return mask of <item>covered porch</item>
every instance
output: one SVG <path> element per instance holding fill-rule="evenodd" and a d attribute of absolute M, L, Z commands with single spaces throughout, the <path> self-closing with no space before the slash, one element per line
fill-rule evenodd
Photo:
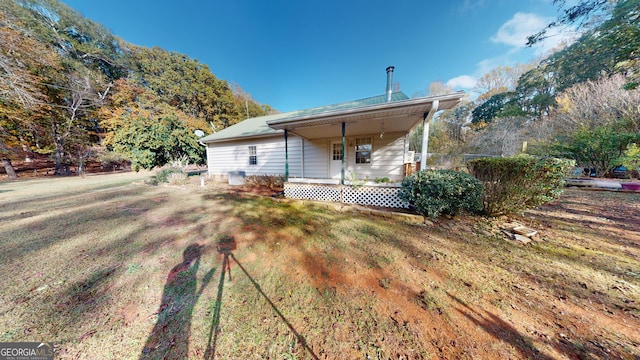
<path fill-rule="evenodd" d="M 347 103 L 338 108 L 326 107 L 296 112 L 289 116 L 267 121 L 268 126 L 277 130 L 283 130 L 285 143 L 285 197 L 292 198 L 329 201 L 394 208 L 408 207 L 397 195 L 405 172 L 405 164 L 412 161 L 413 156 L 409 159 L 409 143 L 407 137 L 410 131 L 423 122 L 425 130 L 422 142 L 422 158 L 426 158 L 429 123 L 437 111 L 453 108 L 465 94 L 460 92 L 453 94 L 354 106 Z M 301 170 L 296 172 L 297 177 L 291 177 L 289 169 L 291 152 L 289 146 L 291 136 L 301 139 L 301 150 L 294 153 L 300 154 Z M 427 164 L 420 162 L 423 169 Z"/>

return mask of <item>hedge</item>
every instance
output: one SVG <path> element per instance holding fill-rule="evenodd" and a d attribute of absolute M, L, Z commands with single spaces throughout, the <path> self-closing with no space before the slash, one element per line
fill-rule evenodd
<path fill-rule="evenodd" d="M 517 156 L 497 158 L 482 158 L 471 160 L 467 164 L 470 173 L 482 182 L 484 189 L 483 212 L 490 216 L 519 213 L 546 203 L 556 198 L 561 194 L 569 171 L 575 165 L 573 160 L 553 158 L 541 158 L 528 155 L 517 155 Z"/>
<path fill-rule="evenodd" d="M 482 209 L 482 184 L 476 179 L 467 173 L 451 170 L 423 170 L 406 177 L 402 182 L 402 186 L 398 196 L 405 201 L 421 215 L 431 218 L 436 218 L 442 214 L 449 215 L 456 215 L 461 212 L 475 213 Z"/>

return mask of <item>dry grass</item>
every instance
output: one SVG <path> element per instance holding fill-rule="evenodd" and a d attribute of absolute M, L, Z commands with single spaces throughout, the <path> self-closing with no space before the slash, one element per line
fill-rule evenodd
<path fill-rule="evenodd" d="M 225 188 L 186 186 L 146 186 L 140 180 L 152 174 L 115 175 L 0 183 L 0 289 L 0 341 L 56 341 L 59 358 L 108 359 L 159 358 L 279 359 L 422 358 L 630 358 L 640 357 L 640 214 L 638 194 L 570 192 L 559 201 L 519 219 L 541 231 L 545 240 L 525 247 L 488 234 L 500 221 L 474 218 L 445 219 L 432 226 L 417 226 L 354 213 L 338 212 L 326 207 L 248 195 Z M 607 213 L 606 202 L 622 206 L 616 214 Z"/>

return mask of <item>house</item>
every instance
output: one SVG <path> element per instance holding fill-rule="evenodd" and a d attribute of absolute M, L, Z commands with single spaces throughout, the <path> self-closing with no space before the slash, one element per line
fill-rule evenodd
<path fill-rule="evenodd" d="M 465 94 L 461 92 L 445 95 L 411 99 L 401 92 L 391 92 L 392 66 L 387 71 L 387 90 L 385 94 L 343 103 L 309 109 L 251 118 L 199 140 L 207 146 L 208 171 L 210 176 L 225 176 L 231 173 L 241 172 L 247 175 L 285 175 L 285 193 L 286 197 L 337 201 L 369 205 L 393 207 L 404 207 L 403 203 L 397 198 L 398 183 L 403 177 L 408 153 L 408 133 L 423 121 L 427 127 L 435 111 L 453 108 Z M 390 183 L 380 184 L 355 184 L 355 178 L 362 180 L 388 179 Z M 426 158 L 427 136 L 424 137 L 422 158 Z"/>

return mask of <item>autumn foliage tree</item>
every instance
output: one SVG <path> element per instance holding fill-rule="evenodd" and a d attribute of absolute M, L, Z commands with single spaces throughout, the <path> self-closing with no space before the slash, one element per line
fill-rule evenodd
<path fill-rule="evenodd" d="M 11 179 L 17 176 L 11 164 L 11 160 L 21 157 L 28 158 L 40 129 L 37 119 L 47 111 L 46 102 L 46 88 L 43 83 L 49 70 L 56 71 L 60 69 L 59 56 L 53 51 L 35 39 L 27 32 L 18 27 L 2 26 L 0 32 L 0 158 L 7 173 Z M 11 22 L 5 13 L 0 12 L 0 22 Z"/>
<path fill-rule="evenodd" d="M 173 140 L 180 150 L 157 147 L 149 151 L 163 152 L 153 156 L 155 165 L 187 156 L 190 162 L 202 162 L 204 149 L 193 141 L 195 128 L 209 133 L 223 129 L 251 116 L 259 116 L 273 110 L 267 105 L 257 104 L 248 93 L 235 94 L 227 82 L 216 77 L 206 65 L 185 55 L 156 48 L 150 49 L 129 44 L 57 0 L 0 0 L 0 156 L 7 174 L 15 176 L 11 162 L 36 154 L 47 155 L 56 161 L 56 173 L 66 173 L 70 165 L 75 165 L 79 174 L 88 159 L 98 153 L 122 151 L 125 156 L 132 157 L 132 143 L 122 134 L 151 129 L 166 141 Z M 137 161 L 147 167 L 149 161 Z"/>
<path fill-rule="evenodd" d="M 110 105 L 100 110 L 101 124 L 105 131 L 104 144 L 107 148 L 123 155 L 130 160 L 134 169 L 149 169 L 172 162 L 180 162 L 203 163 L 205 156 L 204 147 L 198 143 L 194 131 L 206 128 L 207 124 L 203 119 L 192 117 L 177 109 L 168 105 L 150 90 L 140 87 L 125 79 L 121 79 L 116 82 Z"/>

